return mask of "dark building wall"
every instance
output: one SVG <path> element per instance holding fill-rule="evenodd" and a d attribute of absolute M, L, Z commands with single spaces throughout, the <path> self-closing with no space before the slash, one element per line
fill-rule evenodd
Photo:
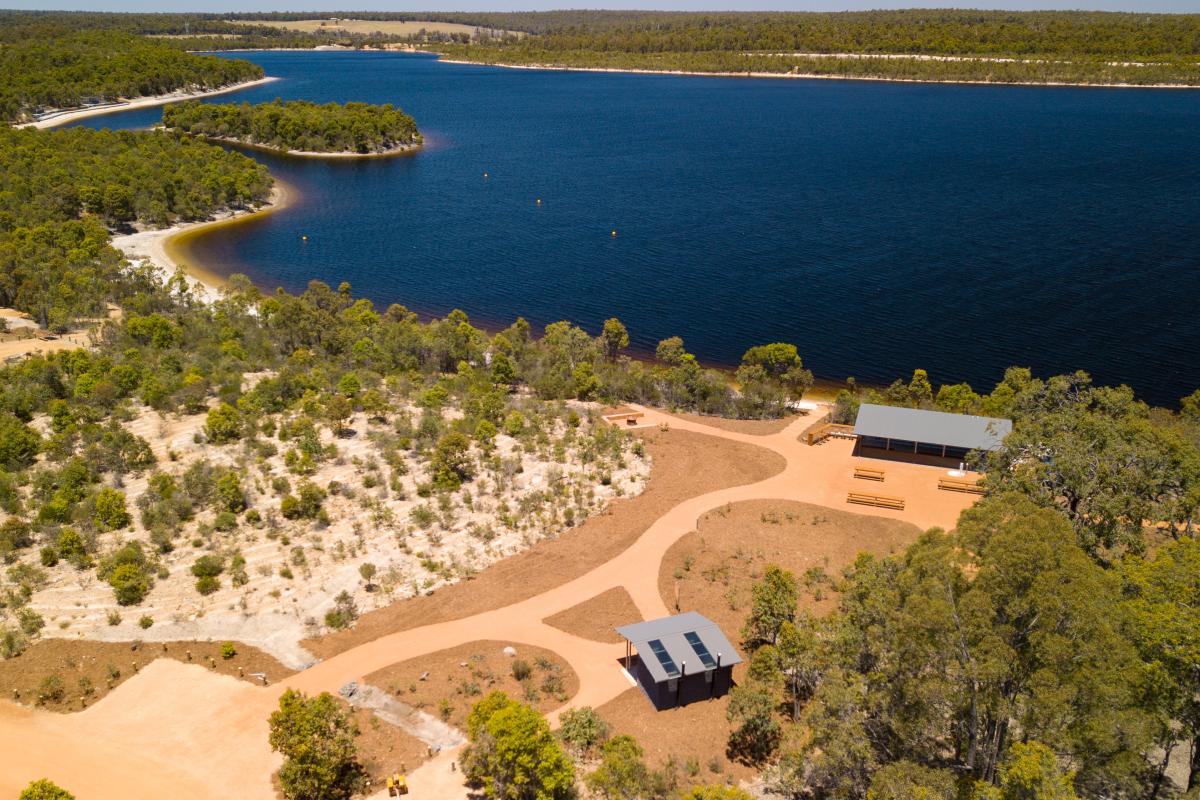
<path fill-rule="evenodd" d="M 658 710 L 665 709 L 722 696 L 732 688 L 732 667 L 721 667 L 708 673 L 699 672 L 683 676 L 675 681 L 667 681 L 657 684 L 639 657 L 634 663 L 632 674 L 648 697 Z M 705 678 L 707 674 L 712 676 L 711 682 Z"/>
<path fill-rule="evenodd" d="M 896 439 L 886 439 L 879 437 L 859 436 L 859 444 L 863 447 L 902 453 L 913 453 L 923 455 L 935 456 L 958 460 L 963 460 L 970 451 L 964 448 L 938 444 Z"/>

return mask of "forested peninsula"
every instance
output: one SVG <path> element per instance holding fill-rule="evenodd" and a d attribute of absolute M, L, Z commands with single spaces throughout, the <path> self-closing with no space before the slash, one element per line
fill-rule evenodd
<path fill-rule="evenodd" d="M 179 91 L 208 91 L 264 77 L 262 69 L 251 62 L 190 54 L 174 45 L 116 31 L 103 30 L 60 32 L 49 38 L 24 38 L 0 27 L 0 117 L 7 122 L 29 121 L 50 110 L 99 105 L 125 99 L 153 96 Z"/>
<path fill-rule="evenodd" d="M 1200 15 L 1155 15 L 1084 12 L 983 12 L 952 10 L 907 10 L 836 13 L 627 13 L 624 18 L 584 11 L 534 36 L 508 41 L 439 45 L 436 50 L 455 60 L 505 65 L 904 80 L 1007 83 L 1142 85 L 1200 85 Z"/>
<path fill-rule="evenodd" d="M 255 104 L 203 104 L 193 101 L 170 106 L 164 109 L 163 124 L 169 129 L 219 140 L 240 142 L 279 151 L 309 154 L 343 154 L 370 155 L 404 151 L 420 145 L 421 137 L 413 118 L 389 104 L 373 105 L 359 102 L 318 104 L 300 100 L 284 102 L 277 99 L 271 103 Z"/>

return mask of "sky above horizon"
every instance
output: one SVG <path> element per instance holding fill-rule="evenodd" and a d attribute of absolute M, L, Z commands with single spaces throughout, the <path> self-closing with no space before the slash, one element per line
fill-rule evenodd
<path fill-rule="evenodd" d="M 1016 10 L 1069 9 L 1108 11 L 1135 11 L 1151 13 L 1200 13 L 1200 0 L 1031 0 L 970 0 L 921 2 L 917 0 L 727 0 L 429 0 L 409 3 L 388 0 L 0 0 L 0 8 L 24 10 L 72 10 L 140 12 L 205 12 L 212 13 L 274 11 L 505 11 L 580 8 L 680 10 L 747 10 L 812 11 L 860 10 L 887 8 L 946 7 Z"/>

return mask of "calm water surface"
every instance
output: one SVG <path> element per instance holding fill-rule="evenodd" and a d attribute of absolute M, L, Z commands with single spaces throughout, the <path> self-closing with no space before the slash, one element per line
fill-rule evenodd
<path fill-rule="evenodd" d="M 243 54 L 283 80 L 213 101 L 291 99 L 396 103 L 415 117 L 429 145 L 414 156 L 355 162 L 296 160 L 253 154 L 303 194 L 287 211 L 198 240 L 193 257 L 219 270 L 244 272 L 262 285 L 301 289 L 310 278 L 351 282 L 358 294 L 439 315 L 459 306 L 480 324 L 506 324 L 519 313 L 538 325 L 565 318 L 596 332 L 605 318 L 619 315 L 641 349 L 675 333 L 705 361 L 734 364 L 749 344 L 792 341 L 819 376 L 885 382 L 924 366 L 938 382 L 966 380 L 986 389 L 1012 364 L 1028 365 L 1041 375 L 1084 368 L 1103 382 L 1127 382 L 1149 400 L 1171 404 L 1200 385 L 1200 91 L 988 87 L 545 72 L 445 64 L 421 54 L 267 52 Z M 93 127 L 140 127 L 160 120 L 159 108 L 86 120 Z"/>

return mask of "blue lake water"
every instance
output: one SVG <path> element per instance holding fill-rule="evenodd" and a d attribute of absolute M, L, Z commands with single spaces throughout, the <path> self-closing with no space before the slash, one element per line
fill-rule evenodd
<path fill-rule="evenodd" d="M 1043 375 L 1084 368 L 1104 383 L 1129 383 L 1147 400 L 1170 405 L 1200 385 L 1200 91 L 999 87 L 717 78 L 533 71 L 446 64 L 424 54 L 267 52 L 242 54 L 282 80 L 213 101 L 287 99 L 392 102 L 414 115 L 428 145 L 413 156 L 343 163 L 255 155 L 303 195 L 286 211 L 200 239 L 195 256 L 216 269 L 245 272 L 261 285 L 301 289 L 310 278 L 351 283 L 359 295 L 437 315 L 461 307 L 479 324 L 504 325 L 520 314 L 538 325 L 566 318 L 596 333 L 606 317 L 620 316 L 640 349 L 676 334 L 704 361 L 733 364 L 750 344 L 793 341 L 817 376 L 883 383 L 926 367 L 936 383 L 964 380 L 988 389 L 1009 365 L 1026 365 Z M 93 127 L 140 127 L 159 121 L 159 108 L 89 119 Z"/>

